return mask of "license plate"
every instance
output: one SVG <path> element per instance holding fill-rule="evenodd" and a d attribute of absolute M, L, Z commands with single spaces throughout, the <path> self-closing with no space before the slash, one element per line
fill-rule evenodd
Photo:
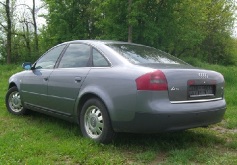
<path fill-rule="evenodd" d="M 193 85 L 189 86 L 189 88 L 188 93 L 190 98 L 199 97 L 209 97 L 214 96 L 214 85 Z"/>

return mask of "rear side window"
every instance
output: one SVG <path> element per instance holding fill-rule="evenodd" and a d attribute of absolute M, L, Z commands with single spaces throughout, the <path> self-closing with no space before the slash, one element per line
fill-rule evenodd
<path fill-rule="evenodd" d="M 105 67 L 109 66 L 109 64 L 102 54 L 95 49 L 93 49 L 93 66 L 96 67 Z"/>
<path fill-rule="evenodd" d="M 60 62 L 59 67 L 60 68 L 68 68 L 83 67 L 87 67 L 90 57 L 91 51 L 91 47 L 87 45 L 81 44 L 70 44 L 68 48 L 66 50 Z"/>

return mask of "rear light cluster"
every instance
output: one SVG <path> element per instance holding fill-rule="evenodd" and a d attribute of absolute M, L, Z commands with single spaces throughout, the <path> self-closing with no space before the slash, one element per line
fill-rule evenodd
<path fill-rule="evenodd" d="M 168 90 L 167 80 L 163 72 L 159 70 L 156 70 L 156 71 L 145 74 L 141 76 L 136 79 L 137 90 L 144 90 L 157 91 L 161 91 Z"/>

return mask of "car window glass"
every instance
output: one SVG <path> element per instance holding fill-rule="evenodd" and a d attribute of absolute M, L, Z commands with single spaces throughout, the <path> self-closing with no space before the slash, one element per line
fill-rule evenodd
<path fill-rule="evenodd" d="M 109 64 L 102 54 L 100 53 L 95 49 L 93 49 L 93 66 L 96 67 L 104 67 L 109 66 Z"/>
<path fill-rule="evenodd" d="M 88 63 L 90 56 L 90 46 L 82 44 L 70 44 L 66 51 L 65 52 L 63 56 L 59 65 L 59 68 L 70 68 L 81 67 L 85 67 L 89 64 Z"/>
<path fill-rule="evenodd" d="M 108 46 L 115 50 L 129 61 L 134 64 L 156 63 L 165 64 L 182 64 L 186 65 L 188 64 L 184 62 L 169 54 L 157 49 L 150 47 L 140 45 L 124 44 L 108 44 Z"/>
<path fill-rule="evenodd" d="M 37 61 L 35 67 L 37 69 L 50 69 L 54 68 L 56 62 L 59 56 L 63 50 L 65 46 L 66 45 L 61 45 L 59 46 L 58 46 L 50 50 Z"/>

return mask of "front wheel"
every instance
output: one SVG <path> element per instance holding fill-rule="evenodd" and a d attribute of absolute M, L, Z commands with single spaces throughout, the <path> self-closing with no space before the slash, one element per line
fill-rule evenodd
<path fill-rule="evenodd" d="M 22 115 L 26 113 L 27 111 L 28 110 L 24 108 L 22 104 L 20 94 L 16 86 L 15 86 L 11 88 L 10 88 L 7 93 L 6 96 L 5 101 L 7 109 L 10 113 L 17 115 Z"/>
<path fill-rule="evenodd" d="M 110 120 L 109 115 L 105 106 L 100 100 L 96 98 L 92 98 L 92 99 L 87 100 L 83 106 L 80 115 L 80 126 L 83 136 L 87 137 L 101 143 L 107 143 L 111 142 L 115 134 L 112 128 Z"/>

